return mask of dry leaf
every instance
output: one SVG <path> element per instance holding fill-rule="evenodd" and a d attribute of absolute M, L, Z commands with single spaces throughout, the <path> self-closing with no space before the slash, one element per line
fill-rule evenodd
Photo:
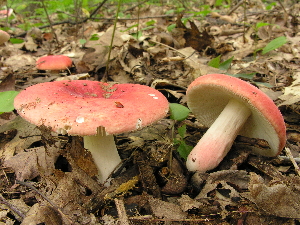
<path fill-rule="evenodd" d="M 254 202 L 257 206 L 260 209 L 271 215 L 282 217 L 293 218 L 300 218 L 299 211 L 300 213 L 300 204 L 299 206 L 300 198 L 300 191 L 293 190 L 286 185 L 281 183 L 276 183 L 273 185 L 266 185 L 261 177 L 255 173 L 251 173 L 250 178 L 249 189 Z"/>
<path fill-rule="evenodd" d="M 23 152 L 16 155 L 7 160 L 4 161 L 3 166 L 12 168 L 15 171 L 16 179 L 22 181 L 27 180 L 31 180 L 38 176 L 43 175 L 49 176 L 53 172 L 54 168 L 54 164 L 58 156 L 59 147 L 53 146 L 48 148 L 46 154 L 45 147 L 42 146 L 37 148 L 27 149 L 27 152 Z"/>
<path fill-rule="evenodd" d="M 177 220 L 175 219 L 185 219 L 187 215 L 187 213 L 182 211 L 182 209 L 177 205 L 173 203 L 167 202 L 157 199 L 156 199 L 151 196 L 149 198 L 149 202 L 151 210 L 155 216 L 156 216 L 159 218 L 164 218 Z"/>

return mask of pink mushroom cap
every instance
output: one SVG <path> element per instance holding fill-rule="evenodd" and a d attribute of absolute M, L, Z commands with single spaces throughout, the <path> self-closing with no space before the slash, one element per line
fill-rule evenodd
<path fill-rule="evenodd" d="M 20 92 L 16 97 L 14 101 L 14 105 L 21 117 L 36 125 L 44 125 L 61 134 L 78 135 L 83 136 L 84 147 L 91 153 L 94 162 L 98 169 L 98 181 L 104 183 L 115 169 L 121 162 L 114 140 L 113 134 L 117 134 L 136 130 L 153 123 L 164 117 L 167 113 L 169 108 L 168 102 L 164 95 L 152 88 L 144 85 L 132 84 L 109 84 L 96 81 L 78 80 L 71 81 L 58 81 L 38 84 L 30 87 Z"/>
<path fill-rule="evenodd" d="M 0 19 L 8 17 L 13 13 L 13 9 L 9 8 L 9 9 L 0 10 Z"/>
<path fill-rule="evenodd" d="M 243 124 L 236 134 L 252 138 L 257 138 L 266 140 L 269 143 L 270 149 L 262 149 L 251 145 L 251 147 L 254 153 L 266 156 L 273 157 L 279 154 L 284 147 L 286 142 L 286 127 L 281 113 L 272 100 L 263 92 L 254 86 L 240 79 L 231 76 L 220 74 L 210 74 L 199 77 L 190 84 L 187 90 L 187 102 L 188 106 L 199 122 L 208 127 L 211 127 L 232 98 L 239 104 L 245 105 L 250 111 Z M 192 151 L 188 158 L 187 163 L 196 170 L 196 166 L 201 171 L 206 171 L 206 169 L 201 169 L 201 162 L 197 165 L 191 166 L 192 162 L 197 161 L 197 154 L 206 154 L 205 151 L 198 153 L 196 147 Z M 212 167 L 206 167 L 210 169 L 214 168 L 218 163 Z M 219 128 L 223 129 L 221 125 Z M 226 126 L 224 130 L 226 133 Z"/>
<path fill-rule="evenodd" d="M 64 70 L 72 66 L 72 61 L 69 57 L 62 55 L 50 55 L 48 56 L 44 56 L 38 59 L 36 63 L 36 65 L 37 69 L 42 70 Z"/>
<path fill-rule="evenodd" d="M 10 39 L 10 35 L 6 32 L 2 30 L 0 30 L 0 45 L 1 45 Z"/>
<path fill-rule="evenodd" d="M 96 81 L 77 80 L 73 81 L 59 81 L 42 83 L 30 87 L 20 92 L 16 97 L 14 101 L 14 105 L 20 115 L 33 124 L 50 126 L 54 132 L 73 135 L 97 135 L 97 127 L 104 127 L 107 134 L 117 134 L 136 130 L 153 123 L 158 120 L 164 117 L 168 111 L 168 101 L 160 92 L 148 86 L 135 84 L 117 84 L 111 85 Z"/>

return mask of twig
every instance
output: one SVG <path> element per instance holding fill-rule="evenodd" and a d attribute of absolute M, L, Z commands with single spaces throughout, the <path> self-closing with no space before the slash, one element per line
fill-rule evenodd
<path fill-rule="evenodd" d="M 300 171 L 299 167 L 294 158 L 289 148 L 287 147 L 285 147 L 285 151 L 287 156 L 287 158 L 288 156 L 291 161 L 293 165 L 298 176 L 300 176 Z"/>
<path fill-rule="evenodd" d="M 284 22 L 285 27 L 287 24 L 287 20 L 289 15 L 281 1 L 282 0 L 278 0 L 278 1 L 284 12 L 284 16 L 285 14 L 284 18 L 285 24 Z"/>
<path fill-rule="evenodd" d="M 227 14 L 228 15 L 230 15 L 242 5 L 244 1 L 242 0 L 240 0 L 240 2 L 230 10 Z"/>
<path fill-rule="evenodd" d="M 168 45 L 158 42 L 151 40 L 150 41 L 150 42 L 154 42 L 153 43 L 161 45 L 170 49 L 178 53 L 184 57 L 187 57 L 185 55 L 178 50 Z M 192 54 L 193 55 L 195 52 L 192 53 Z"/>
<path fill-rule="evenodd" d="M 282 155 L 276 157 L 281 161 L 279 162 L 290 163 L 291 162 L 290 158 L 287 156 L 280 156 Z M 298 164 L 300 164 L 300 158 L 299 157 L 295 157 L 297 158 L 294 158 L 295 162 Z"/>
<path fill-rule="evenodd" d="M 53 207 L 58 210 L 58 211 L 61 215 L 67 219 L 70 224 L 73 224 L 72 220 L 65 214 L 61 211 L 63 210 L 55 204 L 46 196 L 36 188 L 32 185 L 30 183 L 17 180 L 16 179 L 16 183 L 19 184 L 23 185 L 27 187 L 28 187 L 33 190 L 37 193 L 43 198 L 51 204 L 52 206 Z"/>
<path fill-rule="evenodd" d="M 282 0 L 278 0 L 278 1 L 280 5 L 284 11 L 287 16 L 288 14 L 288 13 L 285 8 L 281 1 Z"/>
<path fill-rule="evenodd" d="M 156 16 L 149 16 L 137 18 L 118 18 L 119 21 L 136 20 L 147 19 L 160 18 L 164 18 L 175 17 L 178 15 L 158 15 Z M 114 18 L 100 18 L 94 17 L 96 18 L 92 18 L 90 19 L 105 20 L 114 20 Z"/>
<path fill-rule="evenodd" d="M 65 23 L 74 25 L 83 23 L 89 20 L 90 19 L 94 19 L 93 16 L 97 13 L 107 0 L 103 0 L 97 7 L 90 15 L 90 17 L 85 18 L 80 21 L 74 22 L 75 21 L 66 20 L 58 22 L 53 23 L 50 25 L 51 24 L 45 25 L 39 27 L 37 28 L 42 29 L 52 26 L 52 27 L 56 25 L 67 24 Z M 13 37 L 21 37 L 26 35 L 27 33 L 28 32 L 25 32 L 21 33 Z"/>
<path fill-rule="evenodd" d="M 107 82 L 107 80 L 109 69 L 110 58 L 113 45 L 114 38 L 115 34 L 116 27 L 118 19 L 118 15 L 120 11 L 121 5 L 121 0 L 118 0 L 118 4 L 117 11 L 115 15 L 114 25 L 112 34 L 111 41 L 109 48 L 108 56 L 106 64 L 106 69 L 104 75 L 101 80 L 103 82 Z"/>
<path fill-rule="evenodd" d="M 5 205 L 11 210 L 15 213 L 21 218 L 24 219 L 25 217 L 25 215 L 13 205 L 11 204 L 0 194 L 0 204 L 4 204 Z M 16 218 L 18 221 L 22 221 L 20 219 Z"/>
<path fill-rule="evenodd" d="M 119 199 L 115 198 L 114 201 L 118 212 L 119 218 L 119 223 L 122 225 L 129 225 L 129 222 L 128 217 L 126 213 L 126 210 L 124 205 L 124 201 L 121 199 Z"/>
<path fill-rule="evenodd" d="M 113 20 L 116 18 L 102 18 L 92 17 L 88 17 L 82 20 L 77 22 L 77 23 L 73 21 L 69 20 L 59 21 L 61 22 L 56 22 L 52 23 L 52 26 L 55 26 L 65 24 L 70 24 L 72 25 L 81 24 L 89 20 Z M 161 15 L 159 16 L 154 16 L 144 17 L 138 18 L 140 19 L 144 19 L 161 18 L 176 17 L 176 15 Z M 138 20 L 139 19 L 137 18 L 118 18 L 118 21 L 134 20 Z M 22 37 L 26 35 L 27 33 L 28 32 L 24 32 L 14 36 L 12 37 Z M 47 28 L 51 26 L 48 24 L 46 25 L 40 26 L 37 28 L 42 29 Z"/>
<path fill-rule="evenodd" d="M 243 6 L 244 17 L 243 21 L 244 19 L 243 24 L 244 24 L 243 29 L 244 29 L 243 34 L 243 42 L 246 43 L 246 39 L 245 35 L 246 31 L 246 25 L 245 27 L 247 19 L 246 10 L 246 5 L 248 3 L 244 0 L 240 0 L 244 3 Z"/>
<path fill-rule="evenodd" d="M 133 10 L 134 8 L 139 6 L 148 1 L 149 0 L 145 0 L 141 2 L 139 2 L 135 5 L 125 10 L 124 12 L 127 12 Z"/>
<path fill-rule="evenodd" d="M 93 17 L 100 9 L 105 3 L 107 0 L 103 0 L 96 8 L 90 15 L 91 16 L 84 21 L 85 23 L 88 19 Z"/>
<path fill-rule="evenodd" d="M 57 44 L 58 47 L 59 45 L 59 43 L 58 38 L 55 31 L 54 30 L 52 23 L 50 18 L 46 7 L 44 3 L 44 0 L 40 1 L 42 2 L 42 5 L 46 14 L 49 24 L 49 25 L 54 36 Z"/>

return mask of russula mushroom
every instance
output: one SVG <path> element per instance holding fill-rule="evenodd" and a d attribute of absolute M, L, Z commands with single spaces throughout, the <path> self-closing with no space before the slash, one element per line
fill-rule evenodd
<path fill-rule="evenodd" d="M 13 13 L 13 9 L 9 8 L 9 9 L 0 10 L 0 19 L 8 17 Z"/>
<path fill-rule="evenodd" d="M 0 45 L 1 45 L 10 39 L 10 35 L 6 32 L 2 30 L 0 30 Z"/>
<path fill-rule="evenodd" d="M 70 67 L 71 67 L 72 63 L 72 61 L 69 57 L 62 55 L 50 55 L 48 56 L 44 56 L 38 59 L 36 63 L 36 68 L 40 70 L 50 70 L 54 71 L 65 70 Z"/>
<path fill-rule="evenodd" d="M 230 149 L 237 135 L 241 135 L 246 137 L 263 139 L 268 142 L 270 149 L 263 149 L 253 146 L 251 148 L 255 154 L 272 157 L 278 155 L 285 146 L 286 138 L 286 130 L 283 118 L 279 110 L 270 98 L 256 87 L 240 79 L 222 74 L 210 74 L 199 77 L 190 84 L 187 90 L 187 104 L 191 111 L 199 121 L 201 123 L 209 128 L 188 156 L 186 164 L 189 171 L 199 171 L 204 172 L 215 168 L 224 158 Z"/>
<path fill-rule="evenodd" d="M 71 81 L 62 81 L 48 82 L 34 85 L 20 92 L 16 97 L 14 101 L 14 105 L 21 117 L 36 125 L 43 125 L 51 127 L 53 131 L 61 134 L 76 135 L 84 136 L 84 147 L 90 151 L 95 163 L 98 168 L 98 179 L 102 183 L 106 180 L 114 169 L 121 161 L 115 144 L 113 135 L 136 130 L 151 124 L 165 116 L 169 108 L 167 99 L 158 91 L 148 86 L 135 84 L 109 84 L 96 81 L 78 80 Z"/>

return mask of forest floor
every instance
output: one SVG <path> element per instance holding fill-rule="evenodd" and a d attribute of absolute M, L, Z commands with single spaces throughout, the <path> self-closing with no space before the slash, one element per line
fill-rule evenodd
<path fill-rule="evenodd" d="M 271 98 L 280 109 L 287 127 L 287 143 L 279 157 L 271 158 L 251 154 L 249 146 L 256 144 L 238 137 L 229 153 L 217 168 L 205 173 L 193 173 L 186 170 L 185 162 L 177 152 L 178 145 L 172 143 L 174 137 L 180 138 L 176 132 L 179 127 L 186 124 L 185 143 L 193 147 L 208 129 L 199 123 L 192 113 L 183 121 L 175 122 L 168 115 L 158 122 L 135 132 L 126 133 L 115 136 L 118 150 L 122 160 L 122 167 L 115 172 L 109 186 L 97 182 L 97 170 L 90 155 L 83 147 L 83 139 L 76 136 L 58 135 L 46 127 L 31 124 L 20 117 L 16 111 L 0 114 L 0 156 L 1 160 L 0 183 L 0 224 L 52 224 L 225 224 L 250 225 L 267 224 L 300 224 L 300 171 L 298 165 L 300 133 L 299 125 L 300 77 L 300 61 L 299 4 L 292 1 L 278 1 L 270 10 L 266 10 L 266 4 L 259 0 L 235 5 L 230 8 L 210 6 L 211 13 L 201 16 L 189 12 L 198 12 L 201 6 L 195 4 L 179 14 L 165 14 L 174 7 L 170 4 L 159 6 L 142 3 L 139 7 L 124 6 L 124 14 L 132 14 L 131 19 L 119 18 L 114 31 L 114 15 L 108 14 L 101 18 L 87 20 L 82 23 L 56 23 L 57 15 L 51 15 L 55 36 L 49 28 L 32 28 L 29 32 L 19 29 L 9 29 L 10 36 L 21 38 L 25 42 L 17 44 L 7 43 L 1 47 L 0 91 L 15 90 L 19 91 L 36 84 L 58 80 L 73 80 L 82 79 L 99 81 L 105 78 L 109 82 L 149 85 L 163 93 L 170 103 L 178 103 L 186 106 L 186 89 L 193 80 L 202 75 L 220 73 L 238 77 L 257 86 Z M 58 73 L 36 70 L 37 58 L 48 54 L 70 56 L 73 62 L 71 69 Z M 283 45 L 262 55 L 262 50 L 274 39 L 284 36 L 288 41 Z M 220 55 L 221 62 L 229 60 L 231 66 L 221 67 L 217 61 L 215 68 L 208 65 L 210 61 Z M 21 15 L 12 22 L 11 27 L 22 22 Z M 109 49 L 114 32 L 114 40 L 110 53 Z M 110 63 L 107 71 L 107 59 L 110 54 Z M 170 29 L 171 24 L 176 24 L 176 28 Z M 138 32 L 138 39 L 133 37 Z"/>

